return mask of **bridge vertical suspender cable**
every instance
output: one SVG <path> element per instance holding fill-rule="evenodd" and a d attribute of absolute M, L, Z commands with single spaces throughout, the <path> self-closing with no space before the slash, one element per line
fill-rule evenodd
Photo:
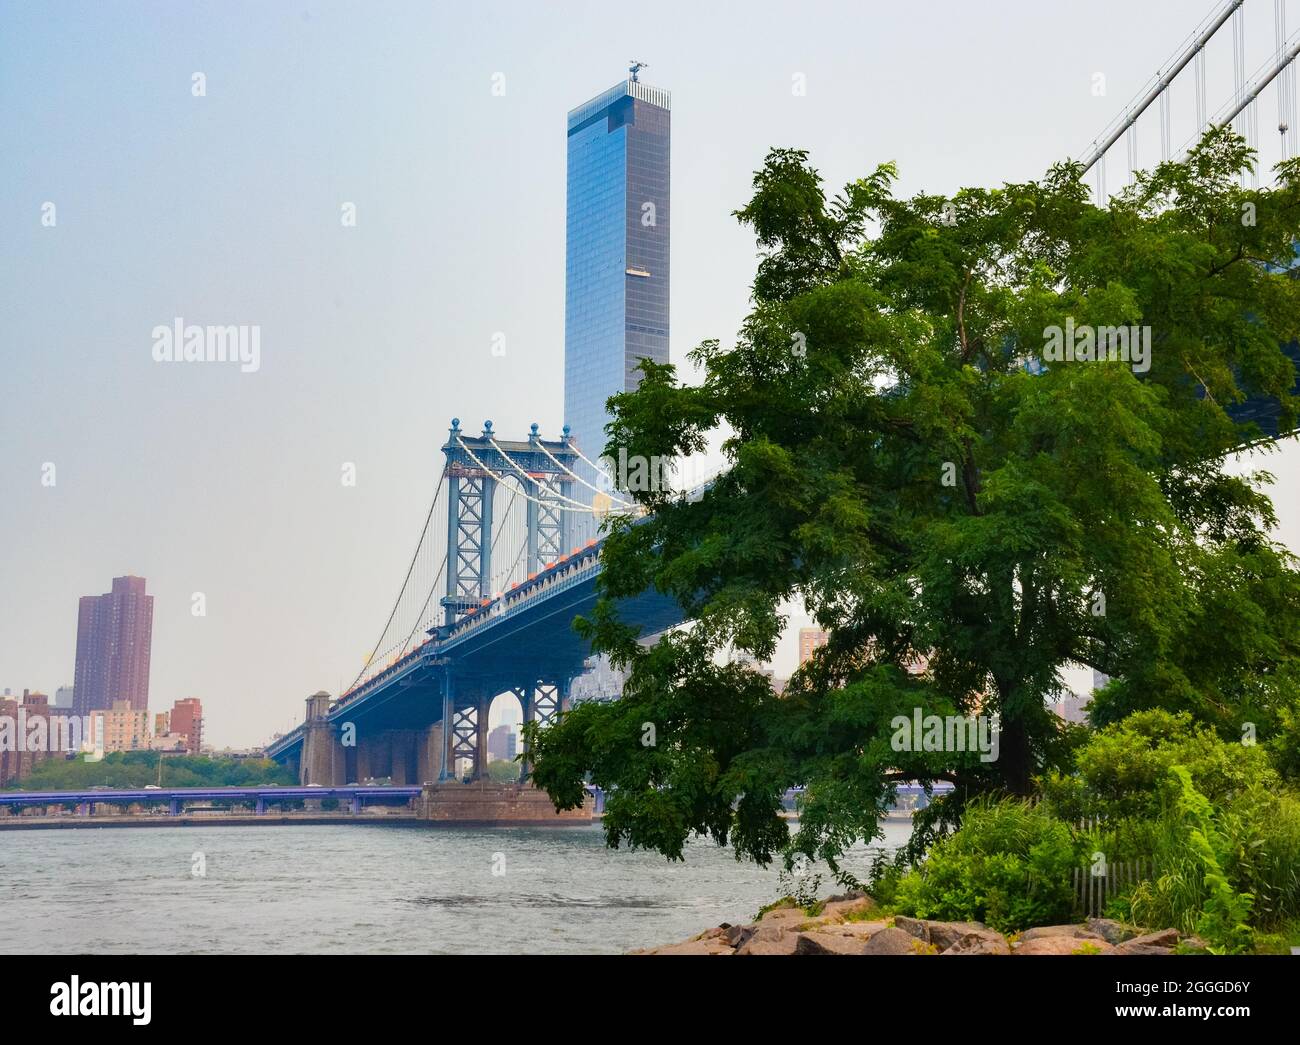
<path fill-rule="evenodd" d="M 1245 0 L 1227 0 L 1218 14 L 1209 16 L 1210 20 L 1208 27 L 1201 31 L 1163 73 L 1157 75 L 1155 84 L 1119 118 L 1118 124 L 1084 159 L 1081 174 L 1085 174 L 1099 162 L 1103 164 L 1101 176 L 1104 187 L 1104 158 L 1106 153 L 1129 129 L 1155 100 L 1164 93 L 1177 75 L 1195 58 L 1201 54 L 1205 46 Z M 1204 65 L 1202 60 L 1198 69 L 1198 110 L 1204 107 Z M 1204 120 L 1198 118 L 1198 123 L 1204 127 Z"/>

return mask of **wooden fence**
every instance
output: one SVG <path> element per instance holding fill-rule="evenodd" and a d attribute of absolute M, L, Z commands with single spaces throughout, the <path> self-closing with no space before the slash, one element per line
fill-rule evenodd
<path fill-rule="evenodd" d="M 1072 873 L 1072 883 L 1079 906 L 1085 917 L 1104 917 L 1106 903 L 1113 897 L 1131 888 L 1143 879 L 1150 877 L 1151 871 L 1150 860 L 1135 860 L 1131 861 L 1106 863 L 1075 869 Z"/>

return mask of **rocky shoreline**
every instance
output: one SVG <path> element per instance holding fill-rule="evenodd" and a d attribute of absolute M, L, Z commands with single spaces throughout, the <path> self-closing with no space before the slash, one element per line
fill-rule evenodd
<path fill-rule="evenodd" d="M 1012 955 L 1119 954 L 1160 955 L 1204 951 L 1205 942 L 1170 929 L 1152 932 L 1108 919 L 1093 918 L 1081 924 L 1041 926 L 1008 936 L 977 922 L 949 922 L 882 915 L 871 898 L 861 893 L 830 898 L 814 915 L 788 901 L 764 911 L 754 923 L 743 925 L 722 924 L 683 942 L 633 951 L 637 954 L 735 955 L 793 955 L 816 954 L 861 955 Z"/>

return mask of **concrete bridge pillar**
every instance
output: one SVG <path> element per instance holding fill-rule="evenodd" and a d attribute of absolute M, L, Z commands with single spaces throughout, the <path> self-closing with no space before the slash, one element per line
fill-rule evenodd
<path fill-rule="evenodd" d="M 435 723 L 417 735 L 417 780 L 412 783 L 426 784 L 438 779 L 442 767 L 443 745 L 443 731 L 441 723 Z"/>
<path fill-rule="evenodd" d="M 416 732 L 411 730 L 395 730 L 390 732 L 389 739 L 391 754 L 391 777 L 394 785 L 407 785 L 420 782 L 413 779 L 416 774 Z"/>
<path fill-rule="evenodd" d="M 307 698 L 307 711 L 304 729 L 300 773 L 300 783 L 304 785 L 316 784 L 331 786 L 342 784 L 344 772 L 344 753 L 335 728 L 327 719 L 330 700 L 328 693 L 321 691 Z"/>

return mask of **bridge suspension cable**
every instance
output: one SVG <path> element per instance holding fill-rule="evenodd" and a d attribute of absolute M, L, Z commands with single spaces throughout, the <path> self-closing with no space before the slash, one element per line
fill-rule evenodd
<path fill-rule="evenodd" d="M 525 471 L 510 457 L 502 449 L 496 442 L 494 437 L 489 436 L 490 443 L 525 481 L 531 483 L 536 483 L 535 478 Z M 590 507 L 580 501 L 562 494 L 554 490 L 547 490 L 551 497 L 559 501 L 564 501 L 576 506 L 585 510 Z"/>
<path fill-rule="evenodd" d="M 1225 0 L 1220 10 L 1209 15 L 1192 33 L 1190 41 L 1166 65 L 1167 71 L 1156 74 L 1153 84 L 1130 103 L 1102 134 L 1101 139 L 1083 161 L 1082 174 L 1086 174 L 1130 128 L 1156 99 L 1161 97 L 1175 78 L 1194 58 L 1198 58 L 1196 95 L 1199 125 L 1204 126 L 1202 115 L 1205 104 L 1203 48 L 1235 12 L 1246 0 Z"/>
<path fill-rule="evenodd" d="M 1252 85 L 1240 101 L 1230 101 L 1209 123 L 1220 128 L 1230 123 L 1249 105 L 1281 74 L 1285 73 L 1288 68 L 1300 54 L 1300 32 L 1291 39 L 1284 51 L 1262 67 Z M 1200 132 L 1188 142 L 1180 154 L 1183 161 L 1200 138 Z M 1283 144 L 1284 152 L 1288 147 L 1286 137 L 1286 133 L 1289 128 L 1280 123 L 1279 129 L 1283 134 Z M 1286 105 L 1283 99 L 1279 98 L 1279 107 Z"/>
<path fill-rule="evenodd" d="M 606 493 L 576 474 L 560 461 L 553 456 L 539 440 L 538 445 L 545 456 L 549 459 L 567 475 L 581 483 L 597 493 Z M 589 507 L 582 502 L 551 491 L 553 496 L 584 508 Z M 531 476 L 522 470 L 511 458 L 506 458 L 513 467 L 523 478 L 533 481 Z M 622 506 L 631 507 L 631 503 L 620 498 L 615 502 Z M 496 444 L 495 439 L 490 438 L 492 444 L 505 458 L 505 452 Z M 612 500 L 614 495 L 610 494 Z"/>
<path fill-rule="evenodd" d="M 554 500 L 541 500 L 521 491 L 521 496 L 534 503 L 549 509 L 577 514 L 594 514 L 594 508 L 558 494 L 554 494 Z M 457 441 L 460 446 L 474 463 L 491 478 L 498 483 L 504 483 L 504 479 L 483 463 L 458 435 Z M 572 508 L 566 507 L 556 501 L 565 500 L 577 506 Z M 532 482 L 532 478 L 525 473 L 521 473 Z"/>
<path fill-rule="evenodd" d="M 445 472 L 440 477 L 417 543 L 400 590 L 378 639 L 355 679 L 348 689 L 354 688 L 362 679 L 381 653 L 386 656 L 396 647 L 392 644 L 385 646 L 385 641 L 389 636 L 415 574 L 423 551 L 425 560 L 431 569 L 434 550 L 429 542 L 430 524 L 446 489 Z M 425 608 L 437 583 L 435 579 L 429 586 L 425 602 Z M 416 615 L 416 627 L 424 613 L 423 607 Z M 440 556 L 439 576 L 445 563 L 445 556 Z M 408 635 L 407 642 L 414 631 L 413 626 Z M 419 587 L 425 586 L 417 581 Z"/>
<path fill-rule="evenodd" d="M 633 503 L 618 495 L 611 490 L 606 491 L 601 489 L 573 471 L 552 455 L 545 447 L 541 445 L 542 452 L 555 464 L 572 478 L 597 493 L 605 494 L 617 503 L 625 507 L 633 507 Z M 612 478 L 598 468 L 598 472 L 610 480 L 611 488 L 614 484 Z M 574 445 L 573 450 L 585 461 L 587 460 Z"/>

